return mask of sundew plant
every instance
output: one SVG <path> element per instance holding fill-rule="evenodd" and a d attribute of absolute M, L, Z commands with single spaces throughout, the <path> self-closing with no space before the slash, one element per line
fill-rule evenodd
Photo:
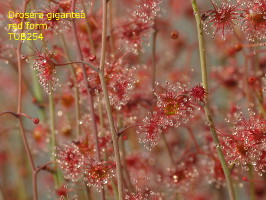
<path fill-rule="evenodd" d="M 266 200 L 266 195 L 266 76 L 266 0 L 5 0 L 0 0 L 0 188 L 0 200 Z"/>

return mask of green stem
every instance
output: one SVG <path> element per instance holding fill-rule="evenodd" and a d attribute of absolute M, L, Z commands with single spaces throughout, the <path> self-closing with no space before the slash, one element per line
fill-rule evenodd
<path fill-rule="evenodd" d="M 264 116 L 262 117 L 266 118 L 266 113 L 263 103 L 261 99 L 260 94 L 259 95 L 255 88 L 254 87 L 254 92 L 255 96 L 258 101 L 258 106 L 260 113 Z"/>
<path fill-rule="evenodd" d="M 251 181 L 250 184 L 250 200 L 255 200 L 255 187 L 254 182 Z M 252 165 L 250 163 L 249 168 L 249 179 L 252 180 L 254 179 L 254 169 Z"/>
<path fill-rule="evenodd" d="M 207 68 L 206 59 L 205 48 L 203 32 L 203 25 L 202 23 L 200 14 L 196 0 L 191 0 L 197 25 L 198 37 L 199 47 L 200 61 L 201 65 L 202 81 L 203 86 L 207 92 L 206 103 L 204 107 L 209 126 L 218 155 L 219 158 L 224 172 L 230 197 L 231 200 L 236 200 L 233 184 L 231 179 L 231 175 L 222 151 L 220 143 L 216 130 L 212 116 L 212 113 L 211 113 L 208 95 L 208 79 Z"/>
<path fill-rule="evenodd" d="M 0 189 L 0 200 L 4 200 L 4 196 L 1 188 Z"/>
<path fill-rule="evenodd" d="M 43 103 L 43 100 L 42 89 L 39 83 L 37 73 L 35 70 L 32 70 L 32 74 L 33 88 L 33 92 L 36 99 L 38 103 Z M 46 118 L 46 115 L 44 107 L 40 106 L 37 107 L 39 107 L 39 111 L 40 121 L 43 121 L 44 122 Z"/>
<path fill-rule="evenodd" d="M 117 187 L 114 181 L 112 179 L 112 182 L 111 182 L 113 190 L 115 197 L 116 200 L 119 200 L 118 194 Z"/>
<path fill-rule="evenodd" d="M 56 141 L 55 124 L 55 107 L 53 97 L 53 90 L 51 86 L 51 84 L 49 84 L 49 91 L 50 89 L 49 98 L 49 103 L 50 121 L 50 128 L 51 134 L 50 139 L 51 153 L 52 161 L 55 162 L 56 160 L 55 154 L 56 148 Z M 59 179 L 58 172 L 55 165 L 55 169 L 54 178 L 55 184 L 58 189 L 59 186 Z"/>
<path fill-rule="evenodd" d="M 30 148 L 23 125 L 22 120 L 18 115 L 17 117 L 19 124 L 20 131 L 22 138 L 23 143 L 26 151 L 27 156 L 29 160 L 31 168 L 32 179 L 33 191 L 33 198 L 34 200 L 38 200 L 37 185 L 37 181 L 34 176 L 35 171 L 36 169 L 35 165 L 31 151 L 31 148 Z M 17 113 L 21 113 L 22 109 L 22 63 L 21 56 L 22 46 L 22 42 L 21 40 L 18 44 L 16 52 L 17 56 L 18 72 L 18 98 L 17 109 Z M 26 11 L 27 6 L 30 0 L 25 0 L 23 4 L 23 13 L 27 12 Z M 25 32 L 24 31 L 24 25 L 20 32 L 21 33 Z M 25 18 L 23 18 L 21 23 L 24 24 L 25 20 Z"/>

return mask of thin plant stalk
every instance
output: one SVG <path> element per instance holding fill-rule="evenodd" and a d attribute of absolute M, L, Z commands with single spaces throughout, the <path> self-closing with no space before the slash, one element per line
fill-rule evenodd
<path fill-rule="evenodd" d="M 76 135 L 79 136 L 80 136 L 81 129 L 80 124 L 80 107 L 79 103 L 80 99 L 79 94 L 79 89 L 77 83 L 75 72 L 75 69 L 72 63 L 70 66 L 70 70 L 72 77 L 74 81 L 74 86 L 75 108 L 76 127 Z M 61 34 L 62 41 L 64 50 L 67 58 L 70 63 L 71 61 L 69 51 L 68 51 L 65 39 L 63 35 Z"/>
<path fill-rule="evenodd" d="M 155 95 L 154 95 L 156 84 L 156 71 L 157 73 L 156 64 L 156 44 L 157 32 L 158 32 L 155 26 L 154 25 L 154 30 L 152 38 L 152 86 L 151 84 L 152 88 L 153 104 L 155 103 Z"/>
<path fill-rule="evenodd" d="M 255 194 L 255 184 L 254 182 L 250 182 L 250 200 L 254 200 L 256 199 Z M 254 168 L 250 163 L 249 166 L 249 172 L 248 170 L 249 175 L 249 179 L 252 180 L 254 179 Z"/>
<path fill-rule="evenodd" d="M 73 63 L 70 62 L 72 62 L 70 56 L 67 46 L 65 38 L 63 34 L 61 34 L 62 44 L 63 42 L 63 48 L 67 58 L 70 63 L 70 70 L 72 77 L 74 81 L 75 104 L 75 109 L 76 127 L 76 135 L 79 136 L 80 136 L 81 132 L 80 121 L 81 116 L 80 109 L 80 103 L 79 105 L 80 98 L 78 85 L 76 77 L 75 70 Z M 92 199 L 91 197 L 91 193 L 90 189 L 87 185 L 85 181 L 83 183 L 85 189 L 84 194 L 86 199 Z"/>
<path fill-rule="evenodd" d="M 170 147 L 164 134 L 162 134 L 162 138 L 164 145 L 165 143 L 166 150 L 169 156 L 171 163 L 172 166 L 175 167 L 175 160 L 172 152 Z"/>
<path fill-rule="evenodd" d="M 22 121 L 22 120 L 19 116 L 18 120 L 19 122 L 20 132 L 22 133 L 22 137 L 24 145 L 26 150 L 27 156 L 28 157 L 30 161 L 30 165 L 32 170 L 32 178 L 33 190 L 33 194 L 34 200 L 37 200 L 38 199 L 37 184 L 37 180 L 34 175 L 36 168 L 34 162 L 33 157 L 31 153 L 29 145 L 26 137 L 26 133 L 25 133 Z"/>
<path fill-rule="evenodd" d="M 118 187 L 118 192 L 119 200 L 124 200 L 123 187 L 122 181 L 123 183 L 121 161 L 119 149 L 118 138 L 119 138 L 117 134 L 113 117 L 112 112 L 112 110 L 109 97 L 106 83 L 104 73 L 105 60 L 106 48 L 107 25 L 107 2 L 108 1 L 104 0 L 102 2 L 103 10 L 102 31 L 102 44 L 101 49 L 100 68 L 100 72 L 99 72 L 102 89 L 104 97 L 109 124 L 111 131 L 115 157 L 116 167 L 116 171 Z"/>
<path fill-rule="evenodd" d="M 32 71 L 32 76 L 33 86 L 33 90 L 34 96 L 36 99 L 38 104 L 43 102 L 43 97 L 41 87 L 38 81 L 38 79 L 36 71 Z M 39 110 L 40 112 L 39 117 L 40 115 L 40 121 L 45 121 L 46 119 L 46 115 L 45 110 L 43 106 L 38 105 Z"/>
<path fill-rule="evenodd" d="M 98 110 L 99 116 L 100 126 L 100 130 L 99 132 L 100 136 L 104 136 L 104 123 L 103 110 L 103 106 L 102 95 L 100 92 L 98 95 Z"/>
<path fill-rule="evenodd" d="M 35 178 L 34 174 L 36 169 L 32 154 L 28 143 L 25 131 L 23 125 L 21 117 L 17 117 L 18 119 L 20 131 L 27 156 L 30 162 L 32 176 L 33 194 L 34 200 L 38 200 L 37 185 L 37 181 Z M 22 107 L 22 67 L 21 54 L 22 42 L 21 40 L 18 44 L 16 52 L 17 56 L 18 68 L 18 96 L 17 113 L 21 113 Z M 27 12 L 26 11 L 27 6 L 30 0 L 25 0 L 23 4 L 23 13 Z M 21 33 L 25 32 L 24 31 L 24 25 L 20 32 Z M 22 19 L 22 24 L 24 24 L 25 20 L 25 18 Z"/>
<path fill-rule="evenodd" d="M 16 52 L 17 56 L 18 68 L 18 98 L 17 113 L 21 113 L 22 99 L 22 66 L 21 55 L 22 41 L 19 41 Z M 27 4 L 28 4 L 30 0 L 25 0 L 23 6 L 23 13 L 27 12 L 26 11 Z M 23 33 L 24 31 L 24 26 L 22 26 L 20 33 Z M 22 19 L 22 24 L 26 23 L 25 22 L 25 18 Z"/>
<path fill-rule="evenodd" d="M 104 127 L 104 123 L 103 106 L 103 96 L 100 92 L 98 95 L 98 111 L 99 115 L 100 127 L 99 135 L 102 137 L 106 136 L 105 135 Z M 114 181 L 113 179 L 111 183 L 112 187 L 112 188 L 114 192 L 115 199 L 118 200 L 118 195 L 117 188 L 114 182 Z M 102 160 L 108 160 L 107 155 L 105 150 L 104 152 L 104 157 L 103 155 L 104 159 Z"/>
<path fill-rule="evenodd" d="M 121 152 L 121 159 L 123 167 L 124 173 L 124 178 L 127 186 L 129 190 L 129 191 L 134 192 L 135 192 L 134 189 L 133 184 L 132 184 L 129 172 L 126 166 L 127 166 L 126 157 L 126 145 L 124 140 L 122 139 L 118 142 L 120 142 Z M 119 116 L 118 127 L 118 128 L 120 131 L 123 127 L 123 117 L 121 116 Z"/>
<path fill-rule="evenodd" d="M 195 17 L 196 19 L 198 35 L 199 50 L 200 58 L 201 69 L 202 79 L 202 83 L 207 93 L 206 101 L 205 104 L 204 108 L 205 112 L 212 135 L 214 143 L 215 144 L 219 159 L 221 163 L 226 180 L 230 198 L 232 200 L 236 200 L 236 198 L 234 190 L 233 183 L 231 179 L 231 175 L 222 151 L 220 143 L 216 130 L 215 125 L 213 120 L 209 102 L 208 97 L 208 79 L 207 68 L 206 59 L 205 48 L 203 32 L 203 25 L 201 19 L 200 13 L 198 7 L 197 1 L 195 0 L 191 0 L 192 5 L 194 12 Z"/>
<path fill-rule="evenodd" d="M 81 0 L 81 4 L 85 15 L 85 20 L 86 28 L 88 35 L 88 37 L 90 45 L 91 50 L 94 55 L 95 52 L 95 45 L 92 37 L 92 33 L 88 18 L 88 13 L 86 9 L 86 7 L 84 1 L 85 0 Z"/>
<path fill-rule="evenodd" d="M 188 131 L 189 135 L 191 138 L 197 151 L 200 151 L 200 147 L 196 139 L 196 138 L 193 133 L 192 129 L 190 127 L 186 127 L 187 131 Z"/>
<path fill-rule="evenodd" d="M 154 107 L 155 107 L 156 102 L 156 98 L 155 94 L 156 90 L 156 75 L 157 71 L 156 66 L 156 43 L 157 35 L 158 31 L 156 27 L 156 20 L 154 20 L 154 26 L 153 28 L 154 30 L 152 38 L 152 71 L 151 69 L 152 76 L 151 85 L 152 91 L 151 97 L 152 95 L 152 105 L 151 112 L 152 112 Z M 162 134 L 162 140 L 166 147 L 167 152 L 169 156 L 172 166 L 176 165 L 175 164 L 174 158 L 168 143 L 164 134 Z"/>
<path fill-rule="evenodd" d="M 78 37 L 77 29 L 76 28 L 75 19 L 72 19 L 72 23 L 73 33 L 75 41 L 78 51 L 77 51 L 79 58 L 81 61 L 82 70 L 84 78 L 84 82 L 87 92 L 89 108 L 92 120 L 92 125 L 93 133 L 95 138 L 96 152 L 96 157 L 99 158 L 100 154 L 98 137 L 98 133 L 96 121 L 95 117 L 94 104 L 92 93 L 92 91 L 89 85 L 86 70 L 85 64 L 82 62 L 84 61 L 81 49 L 80 44 Z M 73 12 L 75 11 L 75 7 L 76 1 L 74 0 L 72 3 L 72 8 Z"/>
<path fill-rule="evenodd" d="M 122 151 L 121 158 L 124 168 L 123 167 L 124 171 L 124 174 L 125 180 L 127 183 L 127 184 L 129 191 L 134 192 L 135 192 L 131 179 L 129 172 L 127 169 L 126 164 L 127 166 L 126 159 L 126 150 L 125 146 L 126 146 L 125 142 L 122 138 L 122 140 L 120 140 L 121 148 L 121 153 Z"/>
<path fill-rule="evenodd" d="M 96 155 L 96 159 L 99 161 L 101 161 L 100 154 L 100 149 L 99 144 L 98 133 L 95 115 L 94 102 L 93 98 L 92 91 L 88 82 L 87 72 L 86 71 L 85 65 L 83 62 L 82 65 L 81 63 L 84 80 L 85 86 L 87 91 L 88 103 L 89 105 L 90 115 L 92 119 L 92 127 L 95 143 Z M 77 47 L 77 51 L 79 59 L 82 61 L 84 61 L 78 36 L 75 20 L 75 18 L 73 18 L 71 22 L 72 22 L 72 26 L 74 39 Z M 105 200 L 105 195 L 104 188 L 102 188 L 100 192 L 101 200 Z M 73 0 L 72 2 L 72 6 L 71 8 L 72 12 L 75 12 L 76 0 Z"/>
<path fill-rule="evenodd" d="M 258 108 L 263 117 L 266 118 L 266 112 L 262 101 L 261 100 L 260 94 L 257 94 L 259 93 L 255 90 L 257 89 L 254 89 L 254 93 L 256 98 L 258 102 Z"/>
<path fill-rule="evenodd" d="M 114 10 L 113 1 L 110 1 L 108 4 L 109 20 L 110 36 L 110 38 L 111 48 L 110 48 L 112 53 L 114 54 L 115 52 L 115 40 L 113 34 L 113 26 L 114 12 L 113 12 Z"/>
<path fill-rule="evenodd" d="M 55 157 L 57 143 L 56 138 L 55 121 L 55 108 L 53 96 L 53 90 L 51 84 L 49 84 L 49 91 L 50 89 L 49 96 L 49 103 L 50 121 L 50 133 L 51 131 L 50 142 L 51 153 L 52 161 L 55 162 L 56 160 L 56 155 Z M 55 172 L 53 176 L 54 176 L 54 179 L 56 188 L 60 187 L 59 186 L 59 175 L 55 165 Z"/>

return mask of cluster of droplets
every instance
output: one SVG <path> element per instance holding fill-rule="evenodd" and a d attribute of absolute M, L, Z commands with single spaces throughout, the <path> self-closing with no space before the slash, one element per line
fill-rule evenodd
<path fill-rule="evenodd" d="M 145 125 L 140 126 L 138 130 L 137 129 L 137 133 L 139 136 L 139 142 L 144 144 L 145 148 L 146 148 L 150 151 L 152 147 L 156 146 L 161 133 L 162 133 L 162 127 L 159 125 L 161 120 L 160 116 L 159 119 L 156 115 L 152 115 L 150 112 L 148 117 L 147 117 L 143 120 L 144 124 Z"/>
<path fill-rule="evenodd" d="M 242 20 L 243 22 L 241 26 L 241 29 L 246 32 L 247 32 L 248 36 L 248 39 L 253 42 L 257 39 L 260 40 L 265 38 L 266 36 L 266 1 L 264 0 L 257 0 L 253 1 L 243 2 L 242 4 L 244 8 L 244 12 Z"/>
<path fill-rule="evenodd" d="M 138 55 L 140 49 L 141 50 L 143 51 L 143 49 L 141 48 L 145 38 L 150 34 L 151 30 L 151 24 L 144 23 L 144 22 L 136 20 L 135 18 L 132 18 L 132 20 L 119 27 L 116 31 L 119 36 L 119 39 L 123 45 L 123 49 L 124 47 L 126 52 L 131 52 L 136 55 Z"/>
<path fill-rule="evenodd" d="M 203 169 L 203 170 L 207 183 L 213 185 L 217 188 L 223 187 L 227 185 L 226 184 L 224 173 L 221 165 L 219 161 L 214 157 L 215 158 L 206 159 L 202 159 L 201 161 L 201 165 Z"/>
<path fill-rule="evenodd" d="M 39 72 L 38 75 L 40 83 L 46 92 L 50 94 L 51 90 L 55 90 L 56 88 L 56 86 L 60 86 L 59 81 L 59 79 L 54 76 L 56 73 L 56 69 L 55 71 L 56 64 L 52 60 L 51 58 L 53 54 L 51 51 L 47 53 L 42 53 L 38 51 L 35 56 L 31 56 L 33 59 L 33 63 L 32 67 L 33 69 L 38 71 Z M 29 63 L 30 61 L 30 59 L 26 59 L 26 62 Z M 26 56 L 22 56 L 22 59 L 26 58 L 24 57 Z"/>
<path fill-rule="evenodd" d="M 156 111 L 156 115 L 161 115 L 161 120 L 159 125 L 165 128 L 170 127 L 168 126 L 173 126 L 177 127 L 181 125 L 181 123 L 187 123 L 190 119 L 194 117 L 195 108 L 200 109 L 204 104 L 206 96 L 206 92 L 202 86 L 196 86 L 188 90 L 186 89 L 187 85 L 178 83 L 176 86 L 170 85 L 167 81 L 166 89 L 165 93 L 161 94 L 156 94 L 157 98 Z"/>
<path fill-rule="evenodd" d="M 72 189 L 72 187 L 69 187 L 65 185 L 62 185 L 62 186 L 56 189 L 56 195 L 60 197 L 59 198 L 58 200 L 78 200 L 79 198 L 79 196 L 75 194 L 73 195 L 70 194 L 70 192 Z"/>
<path fill-rule="evenodd" d="M 115 166 L 113 162 L 101 161 L 101 162 L 94 160 L 93 153 L 94 155 L 94 147 L 89 143 L 88 138 L 84 140 L 78 140 L 68 145 L 65 145 L 61 148 L 57 148 L 56 155 L 56 161 L 59 167 L 63 172 L 64 178 L 75 182 L 80 180 L 83 178 L 87 185 L 95 187 L 99 190 L 115 175 L 114 170 Z"/>
<path fill-rule="evenodd" d="M 162 194 L 158 193 L 155 192 L 146 187 L 142 188 L 143 187 L 138 187 L 136 186 L 135 192 L 130 192 L 127 190 L 125 190 L 125 200 L 162 200 L 164 199 Z"/>
<path fill-rule="evenodd" d="M 92 119 L 90 115 L 89 114 L 85 114 L 81 117 L 81 121 L 80 119 L 79 124 L 83 126 L 87 129 L 90 130 L 90 128 L 92 125 Z"/>
<path fill-rule="evenodd" d="M 71 26 L 70 25 L 71 21 L 67 19 L 61 18 L 59 18 L 59 21 L 56 17 L 54 18 L 50 18 L 52 15 L 50 13 L 54 13 L 57 15 L 61 14 L 62 13 L 68 13 L 70 12 L 71 2 L 69 1 L 61 1 L 57 4 L 50 4 L 47 8 L 47 5 L 43 5 L 42 7 L 42 11 L 32 11 L 38 13 L 42 12 L 44 14 L 44 18 L 43 19 L 39 19 L 39 22 L 38 23 L 47 25 L 47 29 L 44 29 L 44 33 L 48 34 L 47 35 L 51 34 L 58 35 L 67 31 L 69 31 L 69 30 Z M 49 18 L 48 20 L 47 15 L 49 12 Z"/>
<path fill-rule="evenodd" d="M 190 190 L 197 177 L 199 177 L 199 172 L 197 168 L 195 167 L 194 163 L 196 158 L 192 156 L 188 156 L 188 157 L 183 159 L 184 161 L 180 163 L 174 168 L 168 168 L 166 174 L 165 178 L 164 176 L 164 180 L 166 183 L 167 187 L 172 188 L 176 190 L 181 193 L 186 192 Z"/>
<path fill-rule="evenodd" d="M 102 189 L 104 185 L 108 183 L 108 181 L 114 177 L 115 175 L 114 171 L 114 167 L 115 165 L 113 163 L 104 161 L 100 162 L 96 161 L 95 162 L 91 162 L 86 165 L 84 173 L 84 180 L 87 184 L 88 186 L 92 186 L 97 188 L 98 190 Z"/>
<path fill-rule="evenodd" d="M 74 195 L 74 196 L 70 198 L 71 197 L 66 196 L 68 197 L 62 196 L 61 196 L 59 200 L 79 200 L 78 196 L 76 195 Z"/>
<path fill-rule="evenodd" d="M 110 97 L 110 101 L 111 105 L 113 105 L 115 109 L 120 110 L 122 106 L 125 106 L 128 102 L 129 101 L 131 96 L 130 97 L 131 92 L 133 89 L 136 82 L 136 78 L 134 76 L 135 71 L 135 67 L 131 67 L 127 64 L 125 62 L 123 57 L 121 57 L 114 63 L 107 63 L 106 68 L 106 74 L 105 74 L 107 82 L 108 89 Z"/>
<path fill-rule="evenodd" d="M 214 9 L 209 10 L 202 15 L 202 20 L 204 27 L 205 30 L 207 30 L 208 25 L 211 24 L 211 28 L 214 29 L 213 34 L 213 38 L 214 38 L 216 33 L 221 32 L 222 39 L 225 39 L 226 33 L 233 33 L 233 26 L 235 25 L 234 20 L 237 20 L 239 15 L 237 12 L 239 9 L 238 10 L 238 5 L 231 5 L 228 3 L 223 2 L 219 7 L 213 0 L 212 3 Z M 207 33 L 208 35 L 208 30 Z"/>
<path fill-rule="evenodd" d="M 161 0 L 141 0 L 135 7 L 133 14 L 134 17 L 139 18 L 142 22 L 147 23 L 150 21 L 153 21 L 154 19 L 157 15 L 160 10 L 159 4 L 163 1 Z"/>
<path fill-rule="evenodd" d="M 127 52 L 131 52 L 137 55 L 140 51 L 145 51 L 142 47 L 143 43 L 146 43 L 146 41 L 152 30 L 152 28 L 154 24 L 155 18 L 158 14 L 159 10 L 160 10 L 159 5 L 161 2 L 161 0 L 146 0 L 142 1 L 137 2 L 135 7 L 131 10 L 129 10 L 129 15 L 128 20 L 126 20 L 121 26 L 120 24 L 115 32 L 119 35 L 119 40 L 122 45 L 123 47 Z"/>
<path fill-rule="evenodd" d="M 227 33 L 233 33 L 234 26 L 240 26 L 241 30 L 247 33 L 247 38 L 251 41 L 260 40 L 265 38 L 266 34 L 266 1 L 264 0 L 249 1 L 245 1 L 231 5 L 231 3 L 226 3 L 224 2 L 219 6 L 212 0 L 213 9 L 206 11 L 201 17 L 204 28 L 208 34 L 207 28 L 210 24 L 210 28 L 214 29 L 213 34 L 213 38 L 215 37 L 216 33 L 220 32 L 223 40 L 225 38 Z"/>
<path fill-rule="evenodd" d="M 230 165 L 241 166 L 244 171 L 249 171 L 249 165 L 252 165 L 259 175 L 262 175 L 262 173 L 265 173 L 266 169 L 265 154 L 266 156 L 266 121 L 253 113 L 254 112 L 250 111 L 250 118 L 246 119 L 241 112 L 235 114 L 235 119 L 233 123 L 234 125 L 234 129 L 231 135 L 225 135 L 223 139 L 226 153 L 227 158 Z"/>
<path fill-rule="evenodd" d="M 156 93 L 157 99 L 155 110 L 151 114 L 143 120 L 145 125 L 139 126 L 138 132 L 139 136 L 140 143 L 144 143 L 144 146 L 149 150 L 157 144 L 159 137 L 162 132 L 162 130 L 172 126 L 179 127 L 183 123 L 187 123 L 190 119 L 194 117 L 195 109 L 201 109 L 201 107 L 205 105 L 206 95 L 205 89 L 202 86 L 198 85 L 194 87 L 189 90 L 186 89 L 187 85 L 178 83 L 176 88 L 168 83 L 165 89 L 165 93 L 159 94 Z"/>
<path fill-rule="evenodd" d="M 81 176 L 82 176 L 85 159 L 84 155 L 80 152 L 78 147 L 76 145 L 72 144 L 68 145 L 66 145 L 62 148 L 59 148 L 57 149 L 56 158 L 57 156 L 56 161 L 57 163 L 59 168 L 63 171 L 64 177 L 66 179 L 68 179 L 72 181 L 76 181 L 80 180 Z"/>
<path fill-rule="evenodd" d="M 222 66 L 218 66 L 218 67 L 211 69 L 213 70 L 212 73 L 213 77 L 218 80 L 218 82 L 228 89 L 237 88 L 241 87 L 241 76 L 243 76 L 243 72 L 241 70 L 238 66 L 233 64 L 233 65 Z M 240 87 L 237 87 L 238 86 Z"/>

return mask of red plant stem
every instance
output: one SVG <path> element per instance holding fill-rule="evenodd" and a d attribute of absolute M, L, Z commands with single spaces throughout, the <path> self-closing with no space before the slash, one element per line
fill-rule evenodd
<path fill-rule="evenodd" d="M 113 4 L 114 0 L 113 0 L 108 3 L 108 4 L 109 20 L 109 24 L 110 28 L 108 29 L 113 30 L 114 25 L 113 20 L 114 22 L 114 8 Z M 115 46 L 115 39 L 112 31 L 110 31 L 110 50 L 114 55 L 116 47 Z"/>
<path fill-rule="evenodd" d="M 191 128 L 190 127 L 186 127 L 193 142 L 195 146 L 197 151 L 201 151 L 200 150 L 199 144 L 198 144 L 196 139 Z"/>
<path fill-rule="evenodd" d="M 170 147 L 165 136 L 165 134 L 161 134 L 163 142 L 165 145 L 167 153 L 169 156 L 171 163 L 172 166 L 175 167 L 175 162 L 176 164 L 175 159 L 172 152 Z"/>
<path fill-rule="evenodd" d="M 33 190 L 34 200 L 37 200 L 38 199 L 37 186 L 37 181 L 34 175 L 34 174 L 36 170 L 36 169 L 33 159 L 28 142 L 26 136 L 22 122 L 21 118 L 18 118 L 20 130 L 22 137 L 24 146 L 25 146 L 27 156 L 30 162 L 30 164 L 32 171 L 32 178 Z"/>
<path fill-rule="evenodd" d="M 255 180 L 251 179 L 253 180 L 245 180 L 245 182 L 249 182 L 256 183 L 266 184 L 266 181 L 260 180 Z"/>
<path fill-rule="evenodd" d="M 44 169 L 49 165 L 53 163 L 53 161 L 49 161 L 51 162 L 48 162 L 40 166 L 38 166 L 38 167 L 35 171 L 36 174 L 38 174 L 38 172 Z"/>
<path fill-rule="evenodd" d="M 81 63 L 82 67 L 83 74 L 84 78 L 84 83 L 85 81 L 87 91 L 89 106 L 90 111 L 92 119 L 93 124 L 92 122 L 93 129 L 96 148 L 96 156 L 100 161 L 100 154 L 98 136 L 97 126 L 96 124 L 95 113 L 93 103 L 93 98 L 91 89 L 88 82 L 87 83 L 88 79 L 85 66 L 83 57 L 80 44 L 78 37 L 75 21 L 75 19 L 72 20 L 72 25 L 75 42 L 77 46 L 79 59 L 82 61 L 76 63 Z M 72 10 L 74 13 L 75 9 L 76 0 L 73 0 L 72 3 Z M 72 63 L 68 63 L 68 64 L 72 64 L 76 62 L 70 62 Z"/>
<path fill-rule="evenodd" d="M 30 116 L 24 113 L 17 113 L 10 111 L 3 111 L 5 112 L 1 112 L 0 115 L 1 116 L 5 114 L 10 114 L 16 117 L 17 118 L 22 117 L 20 116 L 26 117 L 32 121 L 33 123 L 38 124 L 39 122 L 39 119 L 37 118 L 33 118 Z M 38 121 L 34 121 L 37 120 L 38 120 Z"/>
<path fill-rule="evenodd" d="M 118 131 L 120 132 L 116 133 L 119 135 L 117 136 L 121 136 L 123 132 L 133 127 L 140 127 L 145 125 L 141 125 L 135 124 L 136 125 L 132 125 L 124 128 Z"/>
<path fill-rule="evenodd" d="M 19 41 L 16 52 L 17 56 L 18 68 L 18 100 L 17 113 L 19 113 L 21 112 L 22 96 L 22 70 L 21 53 L 22 41 L 23 40 Z M 23 6 L 23 13 L 27 12 L 26 11 L 27 4 L 28 4 L 30 0 L 25 0 Z M 24 26 L 25 18 L 22 18 L 22 25 L 23 25 L 21 30 L 20 33 L 23 33 L 24 29 Z"/>
<path fill-rule="evenodd" d="M 133 185 L 131 181 L 130 173 L 129 172 L 127 168 L 126 151 L 125 144 L 125 140 L 121 139 L 119 142 L 121 149 L 121 160 L 124 172 L 123 175 L 123 180 L 129 191 L 134 192 L 135 192 Z M 122 126 L 123 128 L 123 117 L 121 116 L 119 116 L 118 125 L 118 127 L 120 130 Z"/>
<path fill-rule="evenodd" d="M 44 169 L 45 168 L 49 165 L 53 163 L 54 162 L 49 162 L 39 167 L 33 171 L 33 175 L 32 179 L 34 180 L 32 180 L 34 184 L 34 199 L 36 200 L 38 199 L 37 186 L 37 176 L 40 170 Z"/>
<path fill-rule="evenodd" d="M 1 112 L 0 115 L 1 116 L 5 114 L 10 114 L 16 117 L 17 119 L 19 116 L 20 115 L 16 113 L 11 111 L 3 111 L 5 112 Z"/>
<path fill-rule="evenodd" d="M 98 133 L 95 115 L 93 99 L 92 91 L 88 82 L 88 79 L 86 71 L 85 65 L 86 64 L 82 63 L 82 69 L 84 78 L 84 82 L 86 87 L 88 97 L 88 101 L 90 113 L 92 120 L 92 127 L 94 136 L 96 151 L 96 159 L 99 161 L 101 161 L 100 154 L 100 149 L 99 144 Z M 77 31 L 75 22 L 75 18 L 73 18 L 72 21 L 72 26 L 74 38 L 77 47 L 79 59 L 83 62 L 84 61 L 82 53 Z M 75 11 L 76 0 L 73 0 L 72 3 L 72 9 L 71 7 L 72 12 L 76 12 Z M 100 196 L 101 194 L 101 199 L 104 200 L 105 198 L 105 194 L 104 189 L 101 189 Z"/>
<path fill-rule="evenodd" d="M 99 72 L 99 69 L 90 63 L 87 62 L 82 60 L 82 61 L 71 62 L 65 63 L 56 64 L 56 66 L 63 66 L 71 64 L 80 64 L 89 66 L 91 69 L 97 72 Z M 83 60 L 83 55 L 82 58 Z"/>
<path fill-rule="evenodd" d="M 124 198 L 122 180 L 123 182 L 122 174 L 122 170 L 120 154 L 119 149 L 118 139 L 118 135 L 116 131 L 114 120 L 112 114 L 112 110 L 109 97 L 106 83 L 104 73 L 106 46 L 107 26 L 107 0 L 103 0 L 102 3 L 103 8 L 102 29 L 102 44 L 101 49 L 100 68 L 100 72 L 99 72 L 102 89 L 103 91 L 106 108 L 109 124 L 111 131 L 114 150 L 116 165 L 116 170 L 118 186 L 118 194 L 119 200 L 123 200 Z"/>
<path fill-rule="evenodd" d="M 81 4 L 84 11 L 85 17 L 86 28 L 88 35 L 89 42 L 92 53 L 95 54 L 95 45 L 92 37 L 92 33 L 91 28 L 89 23 L 88 14 L 88 13 L 85 6 L 84 0 L 81 0 Z"/>
<path fill-rule="evenodd" d="M 23 142 L 26 152 L 28 158 L 30 162 L 30 164 L 32 171 L 32 176 L 33 192 L 34 200 L 37 200 L 38 198 L 37 187 L 37 180 L 35 176 L 34 175 L 36 169 L 31 152 L 29 146 L 27 139 L 22 122 L 22 120 L 19 116 L 18 119 L 21 134 Z M 21 52 L 22 42 L 21 40 L 18 44 L 16 52 L 17 56 L 18 68 L 18 98 L 17 113 L 21 113 L 22 97 L 22 69 Z M 27 12 L 26 11 L 27 4 L 28 4 L 30 0 L 25 0 L 23 4 L 23 13 Z M 22 23 L 23 25 L 21 30 L 20 33 L 23 33 L 24 29 L 24 25 L 25 19 L 24 17 L 22 20 Z"/>
<path fill-rule="evenodd" d="M 240 46 L 244 47 L 248 47 L 246 48 L 255 47 L 265 47 L 266 45 L 266 43 L 260 43 L 256 44 L 245 44 Z"/>

